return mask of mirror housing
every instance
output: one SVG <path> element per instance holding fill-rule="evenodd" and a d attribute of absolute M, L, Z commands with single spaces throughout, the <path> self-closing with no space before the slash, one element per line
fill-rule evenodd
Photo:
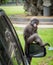
<path fill-rule="evenodd" d="M 46 56 L 46 48 L 41 46 L 38 44 L 32 43 L 31 45 L 30 43 L 29 51 L 29 55 L 32 57 L 42 57 Z"/>

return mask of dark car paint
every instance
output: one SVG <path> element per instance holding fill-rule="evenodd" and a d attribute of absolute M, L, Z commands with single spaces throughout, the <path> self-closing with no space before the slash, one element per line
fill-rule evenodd
<path fill-rule="evenodd" d="M 0 10 L 0 17 L 3 17 L 5 20 L 6 21 L 2 23 L 5 23 L 6 22 L 14 38 L 15 42 L 20 54 L 23 64 L 23 65 L 27 65 L 25 61 L 27 60 L 23 57 L 25 57 L 22 47 L 20 43 L 20 41 L 16 32 L 11 22 L 3 10 Z M 5 45 L 3 44 L 5 51 L 7 52 L 6 48 L 5 50 Z M 3 35 L 1 32 L 0 30 L 0 34 Z M 7 54 L 8 56 L 8 53 Z M 10 58 L 10 57 L 9 56 L 9 58 Z"/>

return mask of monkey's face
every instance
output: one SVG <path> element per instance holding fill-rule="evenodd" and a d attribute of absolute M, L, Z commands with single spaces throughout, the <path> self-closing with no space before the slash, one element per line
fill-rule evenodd
<path fill-rule="evenodd" d="M 36 27 L 37 29 L 38 25 L 36 23 L 33 25 L 35 29 Z"/>

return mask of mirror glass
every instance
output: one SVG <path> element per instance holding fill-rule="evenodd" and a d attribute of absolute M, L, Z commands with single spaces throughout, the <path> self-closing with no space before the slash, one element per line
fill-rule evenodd
<path fill-rule="evenodd" d="M 44 47 L 42 47 L 38 44 L 32 43 L 31 45 L 30 43 L 29 52 L 30 56 L 35 57 L 44 57 L 46 54 L 46 48 Z"/>

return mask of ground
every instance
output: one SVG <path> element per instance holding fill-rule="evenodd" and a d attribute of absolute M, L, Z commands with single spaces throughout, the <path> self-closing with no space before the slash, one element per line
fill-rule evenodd
<path fill-rule="evenodd" d="M 24 13 L 23 6 L 20 6 L 17 8 L 17 6 L 11 6 L 10 8 L 9 6 L 1 6 L 0 8 L 4 9 L 5 11 L 9 17 L 12 23 L 13 23 L 18 35 L 19 35 L 19 39 L 20 39 L 22 46 L 24 50 L 23 30 L 25 25 L 27 25 L 30 20 L 31 17 L 33 17 L 33 16 L 27 16 L 23 14 Z M 38 16 L 38 17 L 35 18 L 38 18 L 41 22 L 40 22 L 40 25 L 42 25 L 43 26 L 44 27 L 44 29 L 43 28 L 38 29 L 38 33 L 41 37 L 43 39 L 43 41 L 48 42 L 51 44 L 51 46 L 53 47 L 53 28 L 52 27 L 53 27 L 53 17 L 44 17 L 44 20 L 43 20 L 43 17 Z M 33 58 L 32 61 L 31 65 L 35 65 L 36 64 L 36 65 L 53 65 L 53 50 L 52 51 L 47 50 L 47 54 L 46 57 L 43 57 L 43 58 Z M 49 28 L 47 28 L 47 24 Z M 43 25 L 46 25 L 46 26 L 43 26 Z M 20 32 L 22 32 L 21 35 Z M 20 13 L 22 14 L 20 15 Z M 18 14 L 17 14 L 18 11 Z M 12 10 L 10 11 L 10 10 Z M 23 11 L 21 12 L 21 11 Z M 16 10 L 17 9 L 17 10 Z M 21 9 L 21 10 L 20 10 Z M 15 12 L 16 11 L 16 12 Z M 16 15 L 15 15 L 16 14 Z M 18 14 L 19 14 L 19 15 Z M 10 16 L 9 15 L 10 15 Z M 44 22 L 43 22 L 44 21 Z M 26 23 L 27 23 L 27 24 Z M 51 25 L 51 26 L 50 25 Z M 51 27 L 52 26 L 52 27 Z M 46 27 L 46 28 L 45 27 Z M 51 28 L 50 27 L 51 27 Z"/>

